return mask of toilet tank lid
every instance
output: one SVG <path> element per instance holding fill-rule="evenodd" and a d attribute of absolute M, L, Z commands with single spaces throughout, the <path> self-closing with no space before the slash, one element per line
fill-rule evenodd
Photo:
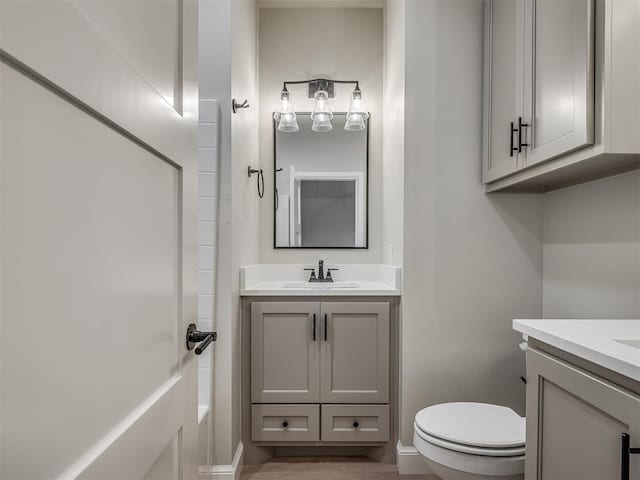
<path fill-rule="evenodd" d="M 510 448 L 525 445 L 525 419 L 508 407 L 483 403 L 463 402 L 454 402 L 430 406 L 417 413 L 415 420 L 416 427 L 428 434 L 448 441 L 466 445 L 490 448 Z"/>

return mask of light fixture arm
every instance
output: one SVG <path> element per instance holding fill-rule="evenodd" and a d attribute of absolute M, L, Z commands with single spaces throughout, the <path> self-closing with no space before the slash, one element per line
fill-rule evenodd
<path fill-rule="evenodd" d="M 329 99 L 334 97 L 334 84 L 350 84 L 355 85 L 355 91 L 360 91 L 359 85 L 359 81 L 345 80 L 334 80 L 323 78 L 314 78 L 316 79 L 293 81 L 285 81 L 283 84 L 283 91 L 288 91 L 287 86 L 290 85 L 299 85 L 304 84 L 309 85 L 308 94 L 308 98 L 313 98 L 316 91 L 321 90 L 327 91 Z"/>

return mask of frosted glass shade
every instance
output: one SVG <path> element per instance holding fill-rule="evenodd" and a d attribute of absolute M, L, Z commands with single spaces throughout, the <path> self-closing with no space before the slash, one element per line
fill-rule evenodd
<path fill-rule="evenodd" d="M 297 132 L 299 128 L 297 120 L 297 117 L 295 113 L 286 113 L 280 115 L 278 126 L 278 130 L 284 132 L 290 133 Z"/>
<path fill-rule="evenodd" d="M 319 132 L 325 132 L 332 131 L 333 127 L 331 119 L 332 119 L 332 114 L 322 113 L 317 113 L 313 115 L 312 131 Z"/>
<path fill-rule="evenodd" d="M 279 122 L 278 125 L 278 130 L 284 132 L 297 132 L 299 128 L 297 121 L 297 116 L 290 102 L 289 92 L 287 90 L 283 90 L 280 97 L 280 101 L 278 108 L 274 114 L 274 119 Z"/>
<path fill-rule="evenodd" d="M 353 93 L 346 119 L 344 130 L 351 131 L 361 131 L 365 129 L 366 125 L 365 123 L 369 116 L 362 99 L 362 93 L 357 87 Z"/>
<path fill-rule="evenodd" d="M 329 97 L 327 92 L 323 90 L 318 90 L 314 95 L 314 104 L 311 116 L 313 121 L 312 126 L 312 130 L 316 132 L 324 132 L 332 130 L 333 127 L 331 122 L 333 115 L 328 101 Z"/>

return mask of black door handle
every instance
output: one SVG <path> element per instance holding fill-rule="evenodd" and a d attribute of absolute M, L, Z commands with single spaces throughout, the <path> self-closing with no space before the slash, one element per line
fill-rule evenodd
<path fill-rule="evenodd" d="M 316 340 L 316 315 L 314 312 L 312 320 L 312 336 L 314 343 Z"/>
<path fill-rule="evenodd" d="M 324 316 L 324 341 L 326 342 L 328 339 L 328 316 L 326 313 Z"/>
<path fill-rule="evenodd" d="M 521 153 L 522 151 L 522 147 L 526 147 L 530 145 L 527 143 L 522 143 L 522 132 L 523 128 L 525 128 L 529 126 L 529 124 L 525 123 L 523 123 L 522 118 L 523 117 L 519 117 L 518 120 L 518 152 Z"/>
<path fill-rule="evenodd" d="M 188 350 L 192 350 L 195 348 L 196 355 L 200 355 L 211 343 L 217 339 L 217 332 L 202 332 L 197 330 L 197 326 L 192 322 L 188 327 L 186 337 L 186 345 Z M 197 343 L 201 344 L 196 347 Z"/>
<path fill-rule="evenodd" d="M 640 454 L 640 448 L 630 448 L 630 436 L 626 433 L 621 433 L 621 480 L 630 480 L 630 454 Z"/>
<path fill-rule="evenodd" d="M 356 429 L 359 427 L 359 423 L 356 419 L 353 423 L 353 428 Z"/>
<path fill-rule="evenodd" d="M 515 151 L 518 151 L 518 147 L 514 147 L 514 134 L 519 130 L 515 128 L 515 127 L 513 122 L 510 122 L 510 157 L 513 157 Z"/>

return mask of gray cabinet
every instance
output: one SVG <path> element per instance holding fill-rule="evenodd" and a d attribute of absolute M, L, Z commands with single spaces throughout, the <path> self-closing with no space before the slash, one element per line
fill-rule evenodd
<path fill-rule="evenodd" d="M 321 305 L 324 330 L 321 346 L 321 378 L 320 399 L 322 403 L 388 403 L 389 388 L 389 304 L 385 302 L 326 302 Z"/>
<path fill-rule="evenodd" d="M 530 347 L 527 353 L 527 431 L 526 480 L 561 480 L 570 479 L 593 480 L 621 480 L 622 458 L 622 434 L 629 434 L 632 448 L 640 446 L 640 398 L 634 394 L 568 363 Z M 630 480 L 640 478 L 640 455 L 629 455 Z"/>
<path fill-rule="evenodd" d="M 528 145 L 523 148 L 524 167 L 548 160 L 593 143 L 594 139 L 594 32 L 595 28 L 594 11 L 595 0 L 574 0 L 568 1 L 546 0 L 525 0 L 525 36 L 524 109 L 523 120 L 529 126 L 522 129 L 522 141 Z"/>
<path fill-rule="evenodd" d="M 626 0 L 487 0 L 485 14 L 485 48 L 483 180 L 488 191 L 502 190 L 543 191 L 578 183 L 640 167 L 640 94 L 636 86 L 640 83 L 640 37 L 636 34 L 640 27 L 640 2 Z"/>
<path fill-rule="evenodd" d="M 274 443 L 305 442 L 343 442 L 364 443 L 388 441 L 390 433 L 389 407 L 390 347 L 390 302 L 318 302 L 275 301 L 271 302 L 251 302 L 251 396 L 252 408 L 251 437 L 253 441 Z M 320 408 L 322 408 L 322 427 L 320 423 Z"/>
<path fill-rule="evenodd" d="M 523 54 L 524 36 L 524 0 L 493 0 L 486 3 L 485 16 L 486 33 L 485 50 L 485 94 L 486 102 L 484 116 L 484 132 L 485 140 L 483 170 L 483 177 L 485 184 L 513 173 L 523 166 L 522 156 L 515 147 L 517 139 L 513 130 L 517 124 L 518 115 L 523 116 L 524 58 Z"/>
<path fill-rule="evenodd" d="M 320 317 L 320 302 L 254 302 L 251 307 L 251 349 L 252 403 L 318 403 L 320 398 L 319 380 L 320 374 L 318 324 Z"/>

